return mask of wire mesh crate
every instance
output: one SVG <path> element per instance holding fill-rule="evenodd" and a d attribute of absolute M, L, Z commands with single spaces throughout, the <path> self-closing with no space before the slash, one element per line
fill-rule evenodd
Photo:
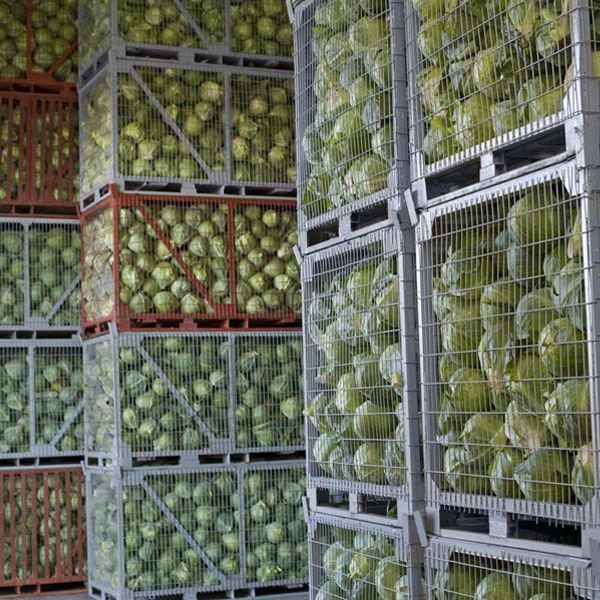
<path fill-rule="evenodd" d="M 222 193 L 228 189 L 245 191 L 249 194 L 264 193 L 291 194 L 295 187 L 295 156 L 293 138 L 293 78 L 290 72 L 193 63 L 172 64 L 167 61 L 136 60 L 112 62 L 83 88 L 81 95 L 81 134 L 80 145 L 82 210 L 97 202 L 110 183 L 116 183 L 121 191 L 157 191 L 187 193 L 205 192 Z"/>
<path fill-rule="evenodd" d="M 226 60 L 254 66 L 277 67 L 291 67 L 293 38 L 285 0 L 277 0 L 267 3 L 260 2 L 249 5 L 241 0 L 225 0 L 209 3 L 191 1 L 168 0 L 158 5 L 150 0 L 129 0 L 125 3 L 114 0 L 103 0 L 90 4 L 80 4 L 79 27 L 80 82 L 84 83 L 104 64 L 110 51 L 121 58 L 130 57 L 180 61 Z"/>
<path fill-rule="evenodd" d="M 41 87 L 0 82 L 0 171 L 2 178 L 0 189 L 0 213 L 64 214 L 76 215 L 79 179 L 78 164 L 78 118 L 77 95 L 75 90 L 59 85 Z"/>
<path fill-rule="evenodd" d="M 298 265 L 292 250 L 297 239 L 295 201 L 286 199 L 268 200 L 220 197 L 121 194 L 112 186 L 110 197 L 83 215 L 82 317 L 84 332 L 92 335 L 112 321 L 120 331 L 136 328 L 169 328 L 197 329 L 199 325 L 214 324 L 225 325 L 234 321 L 240 326 L 257 325 L 293 325 L 299 322 L 301 304 Z"/>
<path fill-rule="evenodd" d="M 272 586 L 277 579 L 283 584 L 289 579 L 286 575 L 301 565 L 290 542 L 303 539 L 277 530 L 268 522 L 262 523 L 262 534 L 280 542 L 263 542 L 260 549 L 254 540 L 261 533 L 251 527 L 252 539 L 246 537 L 247 513 L 245 501 L 252 502 L 255 494 L 264 489 L 265 498 L 281 502 L 293 513 L 301 504 L 301 496 L 281 496 L 284 491 L 277 488 L 263 489 L 265 483 L 271 481 L 265 473 L 271 468 L 295 489 L 300 485 L 303 472 L 303 462 L 296 461 L 282 464 L 216 465 L 199 468 L 166 468 L 125 471 L 120 478 L 116 472 L 89 468 L 85 473 L 88 495 L 88 544 L 90 592 L 95 597 L 141 598 L 166 596 L 187 597 L 191 594 L 246 589 L 246 564 L 266 555 L 259 572 Z M 269 507 L 263 500 L 252 512 L 255 518 L 273 518 L 276 507 Z M 277 558 L 277 550 L 283 545 L 281 556 Z M 291 566 L 283 561 L 291 555 Z M 297 485 L 291 476 L 297 471 Z"/>
<path fill-rule="evenodd" d="M 392 598 L 409 598 L 417 600 L 424 598 L 423 566 L 421 552 L 409 546 L 405 531 L 400 528 L 385 527 L 364 522 L 312 513 L 309 517 L 309 583 L 311 596 L 325 599 L 360 597 L 375 600 L 384 600 Z"/>
<path fill-rule="evenodd" d="M 474 4 L 469 2 L 435 3 L 416 0 L 410 6 L 407 27 L 407 44 L 411 145 L 411 178 L 422 205 L 432 203 L 436 197 L 454 189 L 459 189 L 512 169 L 551 157 L 563 158 L 574 151 L 584 130 L 574 119 L 583 111 L 597 112 L 589 84 L 596 77 L 598 7 L 593 3 L 581 3 L 569 0 L 531 3 L 523 0 Z"/>
<path fill-rule="evenodd" d="M 0 586 L 3 595 L 10 597 L 31 594 L 84 591 L 86 579 L 86 536 L 83 474 L 79 466 L 18 469 L 3 469 L 0 473 L 0 496 L 4 507 L 0 514 L 0 528 L 3 538 L 0 547 L 0 563 L 2 567 Z"/>
<path fill-rule="evenodd" d="M 31 458 L 44 459 L 79 456 L 83 455 L 83 361 L 81 342 L 77 340 L 54 339 L 50 340 L 0 340 L 0 378 L 2 389 L 0 408 L 3 427 L 0 436 L 0 460 Z"/>
<path fill-rule="evenodd" d="M 78 329 L 80 319 L 79 280 L 80 265 L 79 222 L 63 219 L 4 218 L 0 219 L 0 279 L 2 290 L 0 297 L 0 331 L 36 330 L 47 331 L 73 331 Z"/>
<path fill-rule="evenodd" d="M 297 6 L 294 15 L 297 109 L 297 136 L 300 230 L 342 237 L 361 224 L 388 220 L 397 190 L 408 187 L 408 132 L 404 43 L 404 11 L 402 2 L 380 0 L 367 4 L 356 0 L 340 3 L 333 0 L 314 0 Z"/>
<path fill-rule="evenodd" d="M 493 594 L 498 597 L 513 598 L 571 598 L 579 600 L 596 598 L 600 592 L 600 581 L 593 573 L 589 561 L 545 552 L 542 545 L 538 551 L 503 548 L 486 543 L 440 539 L 433 539 L 425 552 L 426 584 L 429 598 L 456 597 L 474 599 Z"/>
<path fill-rule="evenodd" d="M 52 2 L 41 0 L 24 0 L 17 2 L 2 0 L 0 7 L 3 28 L 2 57 L 0 61 L 0 78 L 4 80 L 25 80 L 32 83 L 46 85 L 60 81 L 77 82 L 77 2 L 73 0 L 59 0 Z"/>
<path fill-rule="evenodd" d="M 305 444 L 302 435 L 301 340 L 299 332 L 238 333 L 213 331 L 198 333 L 129 333 L 105 336 L 84 342 L 85 388 L 86 416 L 85 420 L 86 458 L 89 463 L 129 466 L 140 461 L 171 457 L 190 463 L 205 455 L 220 455 L 262 452 L 290 452 L 302 450 Z"/>
<path fill-rule="evenodd" d="M 403 512 L 420 500 L 419 415 L 418 386 L 416 375 L 414 252 L 410 231 L 402 232 L 394 228 L 385 228 L 377 232 L 351 240 L 340 246 L 321 251 L 304 259 L 302 269 L 306 399 L 308 487 L 396 499 L 404 505 Z"/>
<path fill-rule="evenodd" d="M 598 470 L 597 344 L 593 326 L 597 319 L 595 283 L 598 259 L 595 253 L 595 195 L 587 192 L 585 179 L 571 163 L 558 170 L 553 168 L 468 197 L 459 202 L 427 212 L 419 225 L 418 260 L 422 394 L 424 402 L 424 443 L 427 505 L 434 509 L 446 506 L 592 526 L 600 523 L 596 501 Z"/>

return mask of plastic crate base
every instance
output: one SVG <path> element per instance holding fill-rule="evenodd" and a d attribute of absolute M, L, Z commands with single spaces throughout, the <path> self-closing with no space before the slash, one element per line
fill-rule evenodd
<path fill-rule="evenodd" d="M 574 154 L 573 134 L 569 132 L 574 126 L 568 121 L 530 135 L 524 135 L 521 139 L 502 146 L 494 146 L 462 161 L 444 168 L 437 166 L 448 163 L 446 159 L 425 167 L 426 174 L 413 182 L 413 191 L 416 197 L 417 206 L 426 207 L 446 201 L 453 193 L 464 194 L 484 185 L 492 185 L 504 175 L 514 177 L 522 172 L 537 170 L 555 162 L 562 162 Z M 421 156 L 420 162 L 424 162 L 425 157 Z"/>
<path fill-rule="evenodd" d="M 117 319 L 104 319 L 82 324 L 81 334 L 85 339 L 89 339 L 108 334 L 113 326 L 117 332 L 190 332 L 214 329 L 221 331 L 251 331 L 272 330 L 273 328 L 290 329 L 298 328 L 301 323 L 300 319 L 276 319 L 270 320 L 263 317 L 239 319 L 197 319 L 191 318 L 187 319 L 179 318 L 162 319 L 159 315 L 145 315 L 140 317 L 121 317 Z"/>
<path fill-rule="evenodd" d="M 0 586 L 0 597 L 5 598 L 18 598 L 26 596 L 39 596 L 58 597 L 79 595 L 87 591 L 87 584 L 85 579 L 80 579 L 72 582 L 60 583 L 32 584 L 24 584 L 16 586 L 10 586 L 8 587 Z"/>
<path fill-rule="evenodd" d="M 79 213 L 78 205 L 71 203 L 54 203 L 50 204 L 33 202 L 29 204 L 17 204 L 9 202 L 7 203 L 0 203 L 0 215 L 13 215 L 17 217 L 39 217 L 62 218 L 72 219 L 77 217 Z"/>
<path fill-rule="evenodd" d="M 33 457 L 30 455 L 24 456 L 6 457 L 0 458 L 0 469 L 15 468 L 53 467 L 58 467 L 77 464 L 84 460 L 83 454 L 80 455 L 74 454 L 67 456 L 41 456 Z"/>

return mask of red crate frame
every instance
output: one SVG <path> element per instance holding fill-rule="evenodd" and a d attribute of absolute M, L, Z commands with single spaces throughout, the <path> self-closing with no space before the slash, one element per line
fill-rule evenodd
<path fill-rule="evenodd" d="M 0 497 L 3 501 L 6 485 L 14 492 L 15 482 L 19 479 L 31 481 L 31 506 L 24 504 L 30 511 L 23 510 L 20 521 L 15 518 L 14 510 L 11 505 L 9 523 L 11 534 L 11 554 L 10 558 L 13 576 L 9 579 L 4 579 L 4 573 L 0 571 L 0 594 L 4 597 L 17 597 L 21 595 L 37 595 L 49 593 L 75 593 L 87 590 L 87 579 L 85 575 L 86 549 L 85 507 L 83 501 L 78 505 L 76 518 L 67 520 L 67 529 L 69 533 L 67 543 L 69 550 L 66 560 L 61 559 L 60 547 L 62 541 L 59 536 L 56 542 L 57 554 L 57 563 L 52 570 L 48 562 L 49 545 L 45 543 L 43 547 L 39 547 L 37 539 L 38 522 L 37 511 L 39 504 L 43 504 L 44 518 L 49 521 L 54 518 L 56 524 L 60 525 L 60 515 L 57 501 L 58 495 L 62 490 L 68 498 L 72 490 L 71 476 L 76 474 L 76 484 L 78 496 L 84 498 L 85 482 L 82 468 L 78 466 L 58 467 L 0 470 Z M 26 579 L 19 579 L 16 575 L 17 540 L 20 536 L 24 547 L 31 534 L 31 561 L 27 561 L 27 550 L 23 552 L 23 563 L 31 570 L 32 576 Z M 45 575 L 39 578 L 33 574 L 37 572 L 38 558 L 42 552 L 46 553 Z M 44 498 L 39 502 L 37 498 L 39 476 L 43 477 Z M 56 487 L 53 495 L 48 487 L 49 475 L 60 482 L 60 487 Z M 6 526 L 5 506 L 0 511 L 0 529 L 3 533 Z M 70 534 L 75 526 L 78 533 L 76 545 L 72 545 Z M 0 564 L 3 568 L 5 560 L 4 543 L 0 547 Z M 30 514 L 32 519 L 31 528 L 27 528 L 26 519 Z M 26 494 L 22 492 L 23 500 L 27 499 Z M 27 489 L 22 485 L 23 492 Z"/>
<path fill-rule="evenodd" d="M 250 314 L 238 312 L 236 300 L 236 280 L 234 222 L 235 209 L 240 206 L 262 206 L 266 209 L 273 208 L 287 209 L 296 214 L 297 201 L 293 199 L 226 196 L 184 196 L 159 194 L 121 193 L 116 185 L 110 185 L 107 197 L 80 215 L 82 233 L 81 256 L 84 265 L 85 247 L 83 231 L 87 221 L 105 210 L 112 210 L 113 244 L 113 289 L 114 305 L 110 314 L 96 319 L 87 319 L 83 292 L 81 301 L 82 321 L 82 332 L 85 337 L 93 337 L 107 333 L 112 323 L 118 332 L 170 330 L 193 331 L 213 326 L 222 330 L 268 330 L 274 327 L 297 328 L 301 322 L 301 313 L 272 313 Z M 229 276 L 230 294 L 232 301 L 230 305 L 217 305 L 213 313 L 189 315 L 181 313 L 165 314 L 144 313 L 140 314 L 130 314 L 129 309 L 119 301 L 119 254 L 118 250 L 119 228 L 118 210 L 124 207 L 135 208 L 141 211 L 148 223 L 154 223 L 146 209 L 153 203 L 191 204 L 196 203 L 227 204 L 229 208 L 227 233 L 230 262 Z M 167 248 L 201 297 L 205 298 L 210 296 L 158 226 L 153 225 L 154 232 Z"/>
<path fill-rule="evenodd" d="M 8 132 L 6 146 L 0 139 L 0 150 L 11 153 L 15 145 L 12 139 L 15 127 L 18 127 L 18 147 L 19 161 L 17 173 L 13 170 L 11 161 L 6 178 L 2 183 L 5 188 L 6 198 L 0 201 L 0 214 L 41 215 L 56 217 L 65 216 L 72 217 L 78 214 L 78 194 L 76 186 L 78 178 L 78 99 L 76 91 L 69 86 L 57 84 L 46 86 L 0 81 L 0 106 L 8 105 L 8 115 L 5 121 L 0 116 L 0 132 L 7 128 Z M 43 123 L 49 120 L 56 121 L 56 130 L 61 132 L 56 136 L 51 135 L 41 126 L 37 132 L 35 125 L 38 120 Z M 60 162 L 56 174 L 52 162 L 54 154 L 62 157 L 64 146 L 68 144 L 68 155 L 66 160 Z M 40 184 L 36 186 L 36 164 L 40 164 Z M 54 201 L 54 195 L 59 192 L 65 196 L 64 201 Z M 62 131 L 65 124 L 67 128 L 67 138 L 63 140 Z M 19 124 L 15 124 L 16 115 L 20 115 Z M 11 191 L 16 186 L 16 195 Z"/>
<path fill-rule="evenodd" d="M 63 81 L 57 80 L 54 76 L 56 72 L 67 60 L 73 56 L 77 49 L 78 45 L 78 41 L 77 37 L 50 68 L 48 71 L 33 71 L 33 25 L 32 20 L 33 0 L 23 0 L 27 3 L 26 24 L 27 48 L 26 52 L 27 56 L 27 65 L 25 79 L 0 79 L 1 82 L 18 83 L 28 82 L 32 84 L 51 85 L 61 84 L 70 87 L 75 91 L 76 87 L 77 69 L 74 70 L 75 81 Z"/>

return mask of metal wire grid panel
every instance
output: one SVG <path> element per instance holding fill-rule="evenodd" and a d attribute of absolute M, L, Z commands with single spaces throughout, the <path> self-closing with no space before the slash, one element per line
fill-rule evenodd
<path fill-rule="evenodd" d="M 403 242 L 398 230 L 389 228 L 351 241 L 336 249 L 325 250 L 305 258 L 302 276 L 304 311 L 305 372 L 307 427 L 307 453 L 309 485 L 331 490 L 356 492 L 409 500 L 408 480 L 412 477 L 407 468 L 406 449 L 418 446 L 418 436 L 413 419 L 418 418 L 418 407 L 412 393 L 415 388 L 406 386 L 406 375 L 402 352 L 410 346 L 401 334 L 400 298 L 411 289 L 410 274 L 404 269 Z M 411 391 L 408 397 L 402 398 L 407 389 Z"/>
<path fill-rule="evenodd" d="M 248 586 L 245 578 L 246 562 L 251 555 L 246 553 L 246 524 L 245 499 L 252 500 L 253 485 L 261 486 L 269 468 L 279 472 L 284 467 L 291 486 L 294 482 L 290 475 L 295 468 L 298 472 L 297 482 L 301 483 L 303 463 L 295 463 L 260 465 L 215 466 L 198 469 L 157 469 L 126 472 L 123 479 L 118 479 L 109 471 L 89 469 L 86 474 L 89 498 L 88 508 L 89 536 L 88 554 L 91 590 L 115 594 L 120 598 L 130 598 L 216 591 L 242 589 Z M 281 533 L 267 523 L 263 530 L 264 536 Z M 264 574 L 276 573 L 265 560 Z M 272 510 L 265 504 L 267 518 Z M 265 490 L 265 498 L 270 499 L 269 490 Z M 259 480 L 256 476 L 258 471 L 263 475 Z M 253 552 L 260 551 L 252 545 Z"/>
<path fill-rule="evenodd" d="M 540 598 L 575 599 L 579 600 L 596 598 L 600 592 L 600 581 L 592 572 L 589 561 L 536 551 L 522 551 L 495 547 L 489 544 L 435 539 L 425 551 L 425 566 L 428 597 L 433 599 L 456 598 L 474 599 L 489 596 L 508 598 Z"/>
<path fill-rule="evenodd" d="M 73 208 L 78 192 L 78 127 L 77 98 L 76 93 L 59 88 L 46 93 L 23 91 L 23 87 L 8 86 L 0 92 L 0 154 L 3 183 L 0 189 L 0 205 L 2 212 L 13 211 L 24 206 L 51 209 Z"/>
<path fill-rule="evenodd" d="M 414 0 L 408 16 L 408 65 L 412 177 L 413 181 L 433 173 L 457 166 L 489 149 L 520 141 L 535 133 L 551 127 L 582 110 L 581 100 L 576 88 L 581 77 L 596 75 L 572 68 L 591 50 L 596 54 L 598 9 L 593 3 L 569 1 L 529 2 L 522 0 L 512 0 L 506 3 L 490 2 L 462 2 L 438 3 Z"/>
<path fill-rule="evenodd" d="M 65 330 L 72 331 L 77 329 L 80 321 L 79 284 L 79 225 L 77 221 L 55 219 L 1 218 L 0 223 L 0 256 L 2 291 L 0 298 L 0 330 L 37 330 L 54 331 Z"/>
<path fill-rule="evenodd" d="M 401 186 L 408 166 L 407 110 L 405 97 L 403 6 L 399 1 L 378 0 L 367 4 L 356 0 L 340 3 L 335 0 L 315 0 L 298 7 L 294 16 L 296 70 L 298 157 L 300 229 L 305 231 L 358 209 L 387 202 L 396 186 Z"/>
<path fill-rule="evenodd" d="M 0 341 L 0 379 L 2 394 L 0 405 L 2 428 L 0 439 L 0 459 L 67 457 L 83 455 L 83 387 L 82 350 L 80 342 L 69 340 L 34 340 L 20 341 Z"/>
<path fill-rule="evenodd" d="M 166 0 L 157 5 L 148 0 L 102 0 L 91 5 L 80 4 L 79 25 L 80 80 L 85 81 L 109 50 L 116 50 L 119 56 L 142 56 L 152 58 L 192 59 L 197 52 L 202 56 L 209 54 L 254 59 L 270 65 L 291 63 L 293 35 L 288 16 L 285 0 L 277 0 L 267 3 L 260 2 L 249 5 L 241 0 L 223 0 L 203 2 L 192 0 Z"/>
<path fill-rule="evenodd" d="M 308 581 L 308 563 L 307 530 L 302 500 L 306 486 L 305 464 L 297 461 L 280 467 L 271 463 L 256 468 L 249 464 L 242 474 L 244 494 L 243 504 L 245 548 L 245 579 L 247 587 L 282 586 L 300 586 Z"/>
<path fill-rule="evenodd" d="M 3 509 L 0 513 L 0 528 L 3 538 L 0 548 L 0 564 L 2 568 L 0 579 L 0 589 L 4 589 L 4 593 L 11 593 L 8 588 L 19 590 L 23 588 L 31 590 L 33 586 L 67 585 L 85 582 L 86 546 L 84 491 L 83 474 L 80 467 L 56 467 L 37 469 L 8 469 L 0 472 L 0 497 L 3 503 Z"/>
<path fill-rule="evenodd" d="M 0 65 L 0 78 L 7 80 L 26 80 L 36 83 L 47 84 L 59 81 L 68 81 L 75 82 L 77 77 L 77 2 L 73 0 L 61 0 L 57 2 L 48 2 L 44 0 L 25 0 L 15 3 L 10 0 L 1 0 L 0 7 L 2 14 L 3 29 L 6 33 L 3 39 L 2 58 Z"/>
<path fill-rule="evenodd" d="M 129 318 L 140 321 L 179 319 L 214 320 L 232 318 L 297 321 L 301 306 L 298 265 L 293 252 L 293 245 L 297 241 L 295 203 L 289 200 L 248 200 L 225 198 L 134 196 L 126 194 L 112 195 L 96 209 L 86 212 L 83 218 L 83 267 L 82 274 L 83 320 L 85 326 L 115 318 Z"/>
<path fill-rule="evenodd" d="M 304 432 L 303 403 L 302 340 L 300 333 L 230 334 L 234 349 L 233 370 L 236 378 L 232 383 L 235 393 L 235 451 L 254 451 L 303 450 L 305 446 Z"/>
<path fill-rule="evenodd" d="M 309 518 L 309 581 L 311 596 L 325 599 L 323 600 L 357 597 L 373 600 L 405 599 L 410 598 L 416 600 L 423 597 L 422 560 L 408 547 L 403 529 L 385 527 L 347 519 L 311 514 Z"/>
<path fill-rule="evenodd" d="M 201 454 L 292 451 L 303 449 L 301 387 L 301 343 L 299 334 L 282 332 L 253 334 L 215 333 L 186 334 L 125 334 L 95 339 L 84 343 L 86 422 L 86 454 L 88 458 L 105 459 L 126 467 L 134 459 L 151 459 L 171 456 L 191 459 Z"/>
<path fill-rule="evenodd" d="M 293 76 L 288 72 L 191 63 L 174 65 L 167 61 L 114 61 L 85 86 L 81 95 L 81 137 L 80 141 L 82 210 L 96 202 L 98 191 L 110 183 L 118 183 L 122 190 L 145 189 L 188 186 L 187 192 L 195 191 L 195 185 L 212 186 L 215 191 L 226 185 L 272 188 L 280 192 L 293 191 L 295 186 L 293 128 L 294 117 L 288 106 L 294 97 Z"/>
<path fill-rule="evenodd" d="M 427 505 L 463 507 L 593 525 L 599 522 L 594 498 L 597 488 L 597 371 L 595 366 L 596 344 L 592 330 L 596 297 L 592 288 L 597 260 L 591 253 L 594 224 L 591 208 L 596 197 L 585 195 L 572 164 L 557 171 L 553 169 L 432 212 L 422 220 L 418 254 L 420 318 L 426 490 Z"/>

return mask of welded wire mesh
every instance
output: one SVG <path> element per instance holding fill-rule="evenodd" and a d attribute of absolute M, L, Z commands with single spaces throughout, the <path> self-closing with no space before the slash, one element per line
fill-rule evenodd
<path fill-rule="evenodd" d="M 459 543 L 456 548 L 436 545 L 426 553 L 425 563 L 427 587 L 431 598 L 446 597 L 477 598 L 491 594 L 508 598 L 593 598 L 600 589 L 598 580 L 586 572 L 585 568 L 567 565 L 557 556 L 543 555 L 527 558 L 500 550 L 495 552 L 487 547 L 478 547 L 477 551 L 466 546 L 463 551 Z"/>
<path fill-rule="evenodd" d="M 83 399 L 83 359 L 81 346 L 65 347 L 36 347 L 33 352 L 34 362 L 34 383 L 36 443 L 40 445 L 49 445 L 62 453 L 83 453 L 84 404 Z"/>
<path fill-rule="evenodd" d="M 0 563 L 2 567 L 0 578 L 0 589 L 23 585 L 84 582 L 85 574 L 85 517 L 83 476 L 79 468 L 57 468 L 4 471 L 0 476 L 0 495 L 4 508 L 0 515 L 0 530 L 3 536 L 3 542 L 0 546 Z"/>
<path fill-rule="evenodd" d="M 369 600 L 384 600 L 388 598 L 419 598 L 419 594 L 409 595 L 410 587 L 406 560 L 399 548 L 399 540 L 363 529 L 359 525 L 346 523 L 332 524 L 318 521 L 311 524 L 311 530 L 309 539 L 310 553 L 310 590 L 317 596 L 326 600 L 357 596 Z"/>
<path fill-rule="evenodd" d="M 274 334 L 234 335 L 234 357 L 236 401 L 235 410 L 236 437 L 235 442 L 237 449 L 264 449 L 294 447 L 304 446 L 303 407 L 302 342 L 300 335 L 292 337 Z"/>
<path fill-rule="evenodd" d="M 305 471 L 303 465 L 284 469 L 249 469 L 243 474 L 245 539 L 246 545 L 246 579 L 249 584 L 255 585 L 300 584 L 308 579 L 307 529 L 303 510 L 302 499 L 306 485 Z"/>
<path fill-rule="evenodd" d="M 240 527 L 235 518 L 235 505 L 239 486 L 236 472 L 232 469 L 223 469 L 212 472 L 197 472 L 186 470 L 155 472 L 144 475 L 129 483 L 113 480 L 110 475 L 95 473 L 90 476 L 91 493 L 89 514 L 90 530 L 90 579 L 118 593 L 140 593 L 158 591 L 191 589 L 208 591 L 225 587 L 225 582 L 229 581 L 229 588 L 240 570 Z M 126 531 L 122 538 L 118 535 L 121 527 Z"/>
<path fill-rule="evenodd" d="M 25 257 L 23 251 L 25 247 L 25 233 L 24 228 L 21 224 L 14 222 L 1 222 L 0 227 L 0 275 L 0 280 L 2 291 L 0 298 L 0 322 L 1 326 L 22 325 L 25 319 L 24 301 L 25 285 Z"/>
<path fill-rule="evenodd" d="M 215 335 L 201 336 L 123 336 L 117 340 L 103 340 L 87 344 L 84 351 L 86 370 L 86 448 L 91 452 L 116 457 L 115 442 L 120 450 L 125 447 L 133 456 L 158 456 L 205 450 L 215 446 L 217 440 L 226 440 L 229 436 L 230 395 L 229 362 L 229 344 L 227 335 Z"/>
<path fill-rule="evenodd" d="M 391 17 L 391 2 L 379 0 L 366 3 L 354 0 L 341 3 L 333 0 L 319 0 L 298 11 L 296 28 L 297 98 L 298 135 L 302 136 L 302 152 L 299 168 L 300 201 L 305 218 L 315 217 L 359 199 L 363 199 L 388 188 L 388 178 L 394 159 L 394 118 L 392 86 Z"/>
<path fill-rule="evenodd" d="M 31 316 L 47 319 L 54 325 L 78 325 L 80 320 L 80 308 L 78 278 L 80 270 L 80 245 L 79 228 L 76 224 L 62 225 L 55 223 L 49 224 L 35 223 L 28 228 L 29 252 L 29 287 Z"/>
<path fill-rule="evenodd" d="M 571 1 L 528 2 L 524 0 L 512 0 L 508 2 L 466 2 L 436 3 L 419 1 L 412 2 L 409 43 L 412 57 L 409 68 L 413 122 L 413 155 L 428 165 L 452 157 L 448 164 L 475 152 L 475 147 L 500 136 L 515 138 L 514 130 L 527 125 L 537 129 L 556 122 L 580 109 L 568 95 L 572 82 L 583 74 L 573 71 L 575 43 L 573 23 L 576 18 L 582 41 L 596 51 L 598 37 L 594 24 L 599 9 L 576 9 Z M 591 39 L 584 33 L 586 21 L 591 24 Z M 523 135 L 533 131 L 529 126 Z"/>
<path fill-rule="evenodd" d="M 296 180 L 294 134 L 294 79 L 281 79 L 243 75 L 234 75 L 231 80 L 232 92 L 232 149 L 233 181 L 245 183 L 249 182 L 282 183 L 294 184 Z"/>
<path fill-rule="evenodd" d="M 439 502 L 438 491 L 456 492 L 448 502 L 461 505 L 469 494 L 529 501 L 527 512 L 539 516 L 533 501 L 586 506 L 595 492 L 595 465 L 597 458 L 591 428 L 597 410 L 591 399 L 595 381 L 588 368 L 588 355 L 594 344 L 588 333 L 586 314 L 586 283 L 591 269 L 584 261 L 584 250 L 589 230 L 581 196 L 565 187 L 564 180 L 547 177 L 515 185 L 504 193 L 491 194 L 471 206 L 447 210 L 434 221 L 431 239 L 421 244 L 421 305 L 423 309 L 422 337 L 426 341 L 422 356 L 426 420 L 425 445 L 430 502 Z"/>
<path fill-rule="evenodd" d="M 28 389 L 29 367 L 29 360 L 27 348 L 0 347 L 0 380 L 2 384 L 2 420 L 3 424 L 0 442 L 0 450 L 5 454 L 27 452 L 30 448 L 30 410 Z"/>
<path fill-rule="evenodd" d="M 402 486 L 406 480 L 402 361 L 400 345 L 400 330 L 398 256 L 401 242 L 393 230 L 385 230 L 380 234 L 350 243 L 341 250 L 326 250 L 308 266 L 303 274 L 304 295 L 305 357 L 307 413 L 310 418 L 307 435 L 309 476 L 329 478 L 328 487 L 334 488 L 344 483 Z"/>

